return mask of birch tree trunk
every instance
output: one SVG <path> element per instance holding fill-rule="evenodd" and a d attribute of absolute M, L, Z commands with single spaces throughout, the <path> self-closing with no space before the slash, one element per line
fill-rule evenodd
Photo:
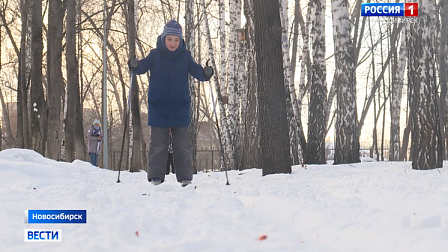
<path fill-rule="evenodd" d="M 229 61 L 228 65 L 229 69 L 228 74 L 228 101 L 227 110 L 229 133 L 230 147 L 232 151 L 232 159 L 237 162 L 237 156 L 238 156 L 236 147 L 238 140 L 239 117 L 240 93 L 239 93 L 241 82 L 239 78 L 240 74 L 239 70 L 239 65 L 244 63 L 241 62 L 240 47 L 241 45 L 238 41 L 237 29 L 241 29 L 241 0 L 231 0 L 229 3 L 230 25 L 229 48 Z"/>
<path fill-rule="evenodd" d="M 357 113 L 356 94 L 356 76 L 354 52 L 354 48 L 351 39 L 351 25 L 349 21 L 349 8 L 347 0 L 332 0 L 333 35 L 334 39 L 336 72 L 335 70 L 337 88 L 336 86 L 337 100 L 337 115 L 335 129 L 336 138 L 334 164 L 356 163 L 360 162 L 359 151 L 359 137 Z"/>
<path fill-rule="evenodd" d="M 303 98 L 306 92 L 306 87 L 305 82 L 307 78 L 308 82 L 311 77 L 309 73 L 311 72 L 310 60 L 309 51 L 309 26 L 311 18 L 311 2 L 309 2 L 306 18 L 306 22 L 304 26 L 303 25 L 301 31 L 302 29 L 303 46 L 301 58 L 301 65 L 300 69 L 301 69 L 299 81 L 299 87 L 300 89 L 298 93 L 297 102 L 298 118 L 298 128 L 299 130 L 298 135 L 303 154 L 306 153 L 307 144 L 304 133 L 301 119 L 302 103 Z"/>
<path fill-rule="evenodd" d="M 448 118 L 448 110 L 447 106 L 448 102 L 447 88 L 448 82 L 448 20 L 448 2 L 446 1 L 440 4 L 442 8 L 441 11 L 442 16 L 441 27 L 440 41 L 439 64 L 439 74 L 440 78 L 439 82 L 441 87 L 440 110 L 440 115 L 442 135 L 445 151 L 445 159 L 448 155 Z"/>
<path fill-rule="evenodd" d="M 311 67 L 312 72 L 311 79 L 311 84 L 309 108 L 308 131 L 308 141 L 305 160 L 305 163 L 310 164 L 326 164 L 325 151 L 326 119 L 327 94 L 326 79 L 325 52 L 325 0 L 314 0 L 311 2 L 312 12 L 311 16 L 315 18 L 312 21 L 311 40 L 312 38 L 312 58 L 313 56 Z"/>
<path fill-rule="evenodd" d="M 280 5 L 278 1 L 266 0 L 254 0 L 255 48 L 257 55 L 258 89 L 258 95 L 259 101 L 258 105 L 259 113 L 261 160 L 262 171 L 263 176 L 270 174 L 281 173 L 291 173 L 291 166 L 289 140 L 289 133 L 285 97 L 285 87 L 283 70 L 282 49 L 282 44 L 281 40 L 282 36 L 280 14 Z"/>
<path fill-rule="evenodd" d="M 219 23 L 220 45 L 220 58 L 219 79 L 219 83 L 223 86 L 225 86 L 226 82 L 226 73 L 227 75 L 226 66 L 226 50 L 227 46 L 226 43 L 226 22 L 225 18 L 226 12 L 225 4 L 224 0 L 219 0 Z"/>
<path fill-rule="evenodd" d="M 232 150 L 230 142 L 229 130 L 228 129 L 229 127 L 227 123 L 227 116 L 222 101 L 222 95 L 220 87 L 217 79 L 215 75 L 213 78 L 217 95 L 217 102 L 216 106 L 220 108 L 220 115 L 219 119 L 221 123 L 221 139 L 222 144 L 221 149 L 224 166 L 225 170 L 229 170 L 236 166 L 234 166 L 234 160 L 232 156 Z M 214 55 L 213 48 L 211 41 L 210 30 L 207 15 L 206 17 L 205 1 L 201 0 L 202 10 L 204 18 L 206 30 L 207 40 L 208 43 L 210 60 L 213 68 L 216 69 L 216 64 L 214 59 Z M 220 122 L 216 122 L 218 126 Z"/>
<path fill-rule="evenodd" d="M 76 56 L 76 0 L 67 0 L 67 11 L 66 46 L 67 83 L 67 109 L 65 121 L 65 161 L 72 162 L 75 158 L 75 137 L 76 117 L 77 103 L 79 99 L 78 66 Z"/>
<path fill-rule="evenodd" d="M 43 23 L 42 22 L 42 10 L 41 1 L 32 1 L 32 34 L 31 38 L 32 44 L 32 60 L 31 83 L 31 102 L 33 111 L 31 113 L 31 148 L 45 157 L 45 155 L 47 136 L 47 107 L 44 95 L 44 92 L 42 84 L 42 55 L 43 51 L 42 32 Z"/>
<path fill-rule="evenodd" d="M 143 138 L 143 133 L 140 114 L 139 97 L 139 85 L 136 76 L 133 76 L 131 91 L 131 103 L 132 125 L 132 130 L 133 144 L 131 160 L 130 168 L 130 172 L 138 172 L 141 170 L 147 170 L 143 163 L 142 154 L 145 155 L 147 154 L 141 150 L 147 149 L 142 147 L 142 145 L 145 144 Z M 128 26 L 129 52 L 130 58 L 134 58 L 136 54 L 136 33 L 135 10 L 135 4 L 134 0 L 130 0 L 128 4 Z"/>
<path fill-rule="evenodd" d="M 237 61 L 238 63 L 236 71 L 237 80 L 236 81 L 238 102 L 237 111 L 237 123 L 235 127 L 236 132 L 235 136 L 234 145 L 234 149 L 235 169 L 241 169 L 242 163 L 243 155 L 245 155 L 244 140 L 244 125 L 246 121 L 247 111 L 247 95 L 248 83 L 246 52 L 246 43 L 245 39 L 238 39 L 238 44 Z M 239 16 L 239 22 L 237 25 L 241 28 L 241 21 L 242 7 L 240 1 L 238 10 Z"/>
<path fill-rule="evenodd" d="M 413 169 L 424 170 L 438 168 L 442 167 L 443 155 L 443 145 L 441 135 L 439 118 L 437 86 L 435 73 L 434 36 L 434 31 L 432 21 L 434 16 L 433 9 L 435 4 L 433 0 L 423 0 L 419 6 L 419 22 L 411 25 L 410 32 L 408 39 L 409 57 L 409 68 L 408 72 L 410 83 L 410 112 L 412 124 L 411 139 L 411 156 Z"/>
<path fill-rule="evenodd" d="M 389 160 L 394 161 L 399 161 L 400 145 L 400 120 L 401 104 L 403 83 L 404 71 L 406 64 L 407 49 L 406 44 L 406 30 L 408 29 L 403 29 L 401 33 L 401 39 L 398 58 L 396 67 L 392 74 L 393 74 L 392 88 L 391 111 L 391 124 L 390 143 Z M 392 44 L 396 44 L 393 41 Z"/>
<path fill-rule="evenodd" d="M 282 26 L 282 41 L 283 63 L 283 68 L 285 80 L 285 90 L 287 94 L 286 100 L 288 123 L 289 121 L 289 135 L 292 164 L 299 164 L 299 147 L 297 133 L 298 126 L 297 124 L 298 110 L 294 110 L 293 101 L 295 98 L 295 92 L 294 83 L 292 78 L 291 63 L 289 55 L 289 51 L 288 28 L 289 24 L 288 19 L 288 0 L 279 0 L 280 6 L 280 15 Z"/>
<path fill-rule="evenodd" d="M 191 122 L 189 128 L 192 162 L 193 172 L 197 174 L 197 147 L 198 125 L 198 119 L 196 111 L 199 106 L 196 95 L 196 84 L 193 77 L 189 75 L 189 85 L 191 100 L 190 108 Z M 186 48 L 191 52 L 193 60 L 195 57 L 195 44 L 194 21 L 194 0 L 187 0 L 185 3 L 185 9 L 186 13 L 185 18 L 185 32 Z"/>

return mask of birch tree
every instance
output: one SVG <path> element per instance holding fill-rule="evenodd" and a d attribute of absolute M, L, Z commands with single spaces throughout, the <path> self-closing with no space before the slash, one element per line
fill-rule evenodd
<path fill-rule="evenodd" d="M 232 169 L 234 167 L 234 163 L 233 154 L 230 142 L 229 127 L 227 121 L 227 116 L 222 101 L 222 95 L 220 86 L 217 79 L 215 75 L 214 77 L 212 77 L 215 88 L 217 95 L 216 100 L 218 104 L 215 104 L 215 109 L 219 106 L 220 112 L 219 122 L 217 121 L 216 123 L 218 126 L 220 121 L 221 125 L 220 131 L 221 135 L 221 143 L 222 141 L 221 149 L 222 157 L 225 169 L 228 170 Z M 201 0 L 202 10 L 205 24 L 210 61 L 214 69 L 217 69 L 214 57 L 214 52 L 211 40 L 210 28 L 208 23 L 208 19 L 206 13 L 205 5 L 205 1 Z"/>
<path fill-rule="evenodd" d="M 139 95 L 139 85 L 136 76 L 133 76 L 132 84 L 131 89 L 131 106 L 133 142 L 132 154 L 131 159 L 130 172 L 137 172 L 141 170 L 146 170 L 146 168 L 143 164 L 142 157 L 142 144 L 144 144 L 142 132 L 142 128 L 140 116 Z M 136 37 L 135 8 L 135 4 L 134 0 L 130 0 L 128 4 L 128 23 L 129 57 L 134 58 L 136 54 L 136 48 L 135 43 Z M 143 155 L 147 155 L 144 152 Z"/>
<path fill-rule="evenodd" d="M 307 89 L 305 82 L 308 78 L 308 82 L 310 82 L 311 76 L 310 77 L 311 70 L 309 50 L 309 35 L 310 33 L 309 28 L 311 20 L 311 11 L 312 9 L 310 0 L 308 7 L 306 18 L 306 23 L 300 27 L 301 29 L 303 41 L 303 45 L 301 57 L 301 62 L 299 82 L 299 90 L 297 100 L 297 107 L 298 115 L 297 119 L 298 129 L 298 134 L 299 140 L 303 153 L 306 153 L 307 145 L 302 123 L 301 119 L 303 98 L 305 96 Z"/>
<path fill-rule="evenodd" d="M 443 155 L 443 145 L 441 136 L 439 116 L 437 87 L 435 71 L 434 38 L 433 20 L 434 16 L 434 8 L 435 2 L 432 0 L 422 0 L 419 6 L 419 22 L 412 24 L 410 28 L 410 35 L 407 40 L 409 51 L 409 67 L 408 71 L 410 94 L 410 120 L 412 121 L 411 142 L 412 169 L 425 170 L 442 167 Z"/>
<path fill-rule="evenodd" d="M 354 49 L 351 39 L 351 25 L 349 19 L 349 8 L 347 0 L 332 0 L 332 9 L 333 29 L 335 60 L 336 67 L 335 76 L 335 83 L 337 83 L 336 91 L 337 95 L 337 114 L 335 127 L 336 135 L 334 164 L 340 164 L 360 162 L 359 151 L 359 137 L 357 113 L 356 94 L 356 81 Z"/>
<path fill-rule="evenodd" d="M 448 5 L 447 1 L 440 1 L 441 9 L 441 18 L 442 16 L 441 25 L 440 41 L 439 66 L 439 71 L 441 91 L 440 104 L 440 115 L 442 135 L 443 142 L 445 150 L 445 157 L 448 157 L 448 124 L 447 126 L 448 118 L 448 110 L 447 106 L 448 102 L 447 88 L 448 82 L 448 20 Z"/>
<path fill-rule="evenodd" d="M 311 5 L 312 17 L 311 40 L 312 44 L 311 83 L 309 108 L 308 127 L 308 139 L 306 152 L 305 163 L 310 164 L 326 164 L 325 151 L 326 119 L 326 102 L 327 96 L 326 77 L 325 54 L 325 0 L 312 0 Z"/>
<path fill-rule="evenodd" d="M 389 160 L 394 161 L 398 161 L 400 157 L 399 158 L 400 146 L 400 120 L 401 104 L 403 83 L 404 71 L 406 64 L 407 57 L 406 36 L 406 29 L 402 29 L 401 36 L 398 58 L 397 56 L 397 63 L 392 72 L 393 76 L 392 84 L 391 113 L 390 146 L 389 156 Z M 390 44 L 395 45 L 395 41 Z"/>
<path fill-rule="evenodd" d="M 293 164 L 297 164 L 299 161 L 299 149 L 297 134 L 298 127 L 297 123 L 298 111 L 293 105 L 295 97 L 295 89 L 292 77 L 291 62 L 289 54 L 289 48 L 288 29 L 289 25 L 288 18 L 288 0 L 279 0 L 280 6 L 280 15 L 282 26 L 282 41 L 283 63 L 283 68 L 285 80 L 285 90 L 288 95 L 286 96 L 287 112 L 288 119 L 289 125 L 289 133 L 291 153 L 291 157 Z"/>
<path fill-rule="evenodd" d="M 278 1 L 266 0 L 255 0 L 254 5 L 255 45 L 257 62 L 259 123 L 260 131 L 261 163 L 263 176 L 265 175 L 279 173 L 291 173 L 291 164 L 289 142 L 289 135 L 285 97 L 285 90 L 282 53 L 280 9 L 280 5 Z"/>
<path fill-rule="evenodd" d="M 189 75 L 189 86 L 191 99 L 190 110 L 191 119 L 191 123 L 189 127 L 190 139 L 190 143 L 192 151 L 192 166 L 195 174 L 197 172 L 196 168 L 197 166 L 197 147 L 198 125 L 198 120 L 196 110 L 198 109 L 199 105 L 196 98 L 196 84 L 193 77 Z M 191 53 L 194 60 L 195 57 L 195 45 L 194 20 L 194 0 L 187 0 L 185 3 L 185 35 L 186 47 Z"/>
<path fill-rule="evenodd" d="M 237 29 L 241 29 L 241 0 L 230 0 L 229 5 L 230 28 L 228 62 L 228 73 L 227 82 L 228 86 L 227 90 L 228 94 L 227 115 L 228 118 L 229 142 L 232 153 L 232 159 L 237 160 L 237 153 L 236 143 L 238 142 L 239 112 L 238 114 L 240 95 L 240 88 L 241 82 L 239 79 L 239 64 L 243 64 L 240 57 L 240 43 L 238 43 L 238 38 Z"/>

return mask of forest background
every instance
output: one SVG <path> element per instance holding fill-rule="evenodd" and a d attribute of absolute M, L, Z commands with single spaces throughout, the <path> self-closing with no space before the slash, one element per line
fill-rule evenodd
<path fill-rule="evenodd" d="M 257 70 L 257 28 L 260 33 L 262 1 L 244 0 L 132 0 L 128 1 L 70 0 L 2 0 L 0 8 L 1 28 L 0 69 L 1 129 L 1 148 L 23 148 L 32 149 L 51 159 L 70 161 L 76 159 L 87 160 L 85 133 L 95 117 L 104 120 L 103 105 L 107 100 L 108 168 L 117 169 L 121 145 L 125 146 L 121 167 L 133 171 L 146 170 L 146 155 L 149 139 L 147 121 L 147 96 L 149 73 L 136 78 L 131 92 L 127 62 L 130 57 L 144 58 L 152 48 L 166 21 L 176 18 L 184 28 L 185 40 L 196 61 L 204 65 L 209 58 L 216 74 L 210 83 L 191 83 L 192 107 L 191 137 L 194 167 L 200 170 L 223 166 L 229 169 L 260 167 L 264 151 L 278 151 L 275 145 L 270 146 L 260 143 L 260 106 L 270 107 L 267 103 L 260 104 L 260 98 L 270 94 L 259 87 L 261 65 Z M 369 155 L 378 160 L 408 160 L 422 156 L 426 161 L 415 160 L 415 168 L 424 169 L 439 167 L 447 149 L 447 78 L 448 2 L 441 0 L 420 0 L 418 18 L 361 17 L 361 0 L 322 0 L 279 0 L 273 7 L 278 14 L 283 64 L 283 80 L 290 155 L 292 164 L 321 164 L 330 159 L 338 163 L 359 162 L 359 155 Z M 126 121 L 126 110 L 130 104 L 131 116 Z M 339 151 L 350 145 L 348 152 Z M 132 96 L 128 106 L 128 91 Z M 105 79 L 107 90 L 102 90 Z M 218 116 L 213 116 L 214 106 Z"/>

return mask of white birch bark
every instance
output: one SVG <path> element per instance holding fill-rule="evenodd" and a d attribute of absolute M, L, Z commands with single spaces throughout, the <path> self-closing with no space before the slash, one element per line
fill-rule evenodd
<path fill-rule="evenodd" d="M 288 0 L 279 0 L 280 8 L 280 17 L 282 29 L 282 41 L 283 63 L 284 80 L 285 84 L 285 89 L 288 95 L 286 102 L 287 102 L 287 106 L 289 126 L 289 134 L 291 149 L 291 157 L 295 165 L 299 162 L 298 157 L 302 156 L 301 149 L 298 143 L 298 139 L 297 132 L 299 128 L 298 123 L 299 112 L 297 100 L 295 92 L 295 88 L 293 80 L 290 56 L 289 54 L 290 48 L 288 36 L 289 25 L 288 16 Z"/>
<path fill-rule="evenodd" d="M 326 78 L 325 51 L 325 0 L 312 0 L 311 3 L 312 8 L 311 20 L 312 24 L 311 33 L 312 53 L 311 74 L 311 78 L 308 120 L 308 136 L 307 149 L 305 153 L 305 163 L 310 164 L 326 164 L 325 153 L 326 118 L 327 95 Z"/>
<path fill-rule="evenodd" d="M 336 134 L 334 164 L 355 163 L 360 162 L 359 153 L 359 142 L 356 97 L 356 74 L 354 50 L 351 38 L 351 25 L 349 19 L 349 6 L 347 0 L 332 0 L 332 8 L 333 30 L 336 71 L 335 71 L 337 87 L 336 89 L 337 95 L 337 115 L 335 127 Z"/>
<path fill-rule="evenodd" d="M 230 139 L 230 143 L 233 150 L 235 147 L 236 133 L 238 125 L 238 109 L 239 105 L 238 86 L 239 85 L 238 80 L 238 54 L 239 50 L 238 35 L 236 30 L 241 27 L 241 0 L 230 0 L 229 9 L 230 7 L 230 34 L 229 41 L 228 80 L 228 95 L 229 99 L 227 107 L 228 124 L 229 128 Z"/>
<path fill-rule="evenodd" d="M 394 76 L 394 80 L 392 83 L 392 93 L 391 116 L 391 121 L 390 158 L 392 160 L 397 161 L 399 160 L 400 144 L 400 118 L 401 104 L 403 83 L 404 71 L 406 64 L 406 57 L 408 52 L 406 45 L 406 29 L 402 29 L 401 36 L 397 66 Z"/>
<path fill-rule="evenodd" d="M 420 170 L 439 168 L 443 166 L 443 147 L 440 128 L 438 105 L 438 92 L 435 73 L 434 30 L 433 22 L 435 1 L 433 0 L 422 0 L 419 6 L 419 22 L 411 25 L 410 34 L 407 45 L 409 49 L 410 102 L 411 110 L 410 112 L 412 125 L 411 150 L 412 168 Z"/>
<path fill-rule="evenodd" d="M 226 15 L 226 11 L 225 4 L 224 0 L 219 0 L 219 21 L 220 47 L 220 67 L 219 76 L 220 84 L 224 86 L 226 82 L 226 30 L 226 24 L 225 26 L 226 21 L 225 19 Z"/>
<path fill-rule="evenodd" d="M 306 17 L 306 21 L 304 29 L 302 29 L 303 45 L 301 60 L 301 69 L 299 83 L 299 87 L 300 89 L 298 94 L 299 94 L 297 98 L 299 106 L 299 110 L 300 112 L 303 97 L 306 91 L 305 86 L 305 77 L 306 77 L 309 70 L 310 59 L 309 52 L 309 29 L 311 18 L 311 7 L 309 4 Z"/>
<path fill-rule="evenodd" d="M 191 119 L 191 123 L 189 129 L 191 150 L 192 158 L 193 172 L 197 174 L 197 148 L 198 120 L 197 116 L 196 111 L 199 105 L 197 101 L 196 91 L 196 87 L 194 79 L 191 75 L 189 81 L 189 87 L 191 99 L 190 110 Z M 185 3 L 185 12 L 186 10 L 185 19 L 186 22 L 185 27 L 185 35 L 187 48 L 191 53 L 192 58 L 195 59 L 195 46 L 194 19 L 194 0 L 187 0 Z"/>
<path fill-rule="evenodd" d="M 445 160 L 448 156 L 448 124 L 447 126 L 448 118 L 448 107 L 447 109 L 448 99 L 447 91 L 448 87 L 448 4 L 446 1 L 441 12 L 442 14 L 441 25 L 439 59 L 439 81 L 441 88 L 441 97 L 440 102 L 441 104 L 440 113 L 442 129 L 442 137 L 444 137 L 444 147 L 445 149 L 444 154 Z"/>
<path fill-rule="evenodd" d="M 218 80 L 215 75 L 213 78 L 217 95 L 217 105 L 219 105 L 220 113 L 220 117 L 219 117 L 221 124 L 221 137 L 223 145 L 221 147 L 224 154 L 223 158 L 224 158 L 225 169 L 228 170 L 232 169 L 234 166 L 234 160 L 232 156 L 232 147 L 230 141 L 229 131 L 228 128 L 226 112 L 222 103 L 222 97 L 221 90 L 219 85 Z M 212 44 L 211 40 L 210 31 L 208 20 L 206 13 L 205 5 L 205 1 L 201 0 L 202 9 L 205 23 L 207 39 L 210 59 L 212 68 L 216 69 L 216 65 L 214 57 L 214 53 Z"/>

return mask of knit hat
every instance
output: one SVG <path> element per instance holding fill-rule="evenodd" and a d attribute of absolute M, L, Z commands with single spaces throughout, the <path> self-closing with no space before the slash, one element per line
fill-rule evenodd
<path fill-rule="evenodd" d="M 164 41 L 165 37 L 169 35 L 178 36 L 182 41 L 182 28 L 178 22 L 174 19 L 173 19 L 167 23 L 164 27 L 164 28 L 161 38 L 162 36 L 162 41 Z"/>
<path fill-rule="evenodd" d="M 101 124 L 99 120 L 97 119 L 95 119 L 92 124 L 92 125 L 99 124 L 101 127 Z"/>

